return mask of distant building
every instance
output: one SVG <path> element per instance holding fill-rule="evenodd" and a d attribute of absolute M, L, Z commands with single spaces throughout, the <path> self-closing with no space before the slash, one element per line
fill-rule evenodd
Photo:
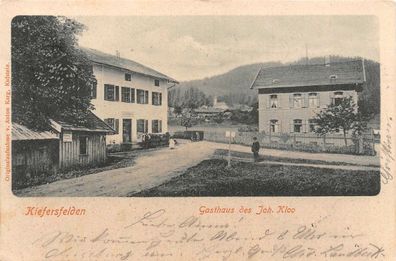
<path fill-rule="evenodd" d="M 229 106 L 223 101 L 218 101 L 217 95 L 216 97 L 215 95 L 213 102 L 213 108 L 224 110 L 230 109 L 229 108 Z"/>
<path fill-rule="evenodd" d="M 202 108 L 194 109 L 194 111 L 195 115 L 199 118 L 206 119 L 212 118 L 223 113 L 225 110 L 223 109 L 211 107 L 204 108 L 200 107 Z"/>
<path fill-rule="evenodd" d="M 358 92 L 362 91 L 362 86 L 365 81 L 364 61 L 359 60 L 357 61 L 352 61 L 311 65 L 295 65 L 261 69 L 258 73 L 251 86 L 258 89 L 259 113 L 259 131 L 276 133 L 280 132 L 285 133 L 300 133 L 313 132 L 315 128 L 313 119 L 318 112 L 333 103 L 337 104 L 344 97 L 351 96 L 356 104 L 358 100 Z"/>
<path fill-rule="evenodd" d="M 179 82 L 165 75 L 139 63 L 113 55 L 107 54 L 96 50 L 83 48 L 83 50 L 87 55 L 93 64 L 93 72 L 96 78 L 97 82 L 92 91 L 92 102 L 95 107 L 95 113 L 111 127 L 116 130 L 116 134 L 108 136 L 107 143 L 116 144 L 130 144 L 140 142 L 144 133 L 167 133 L 168 89 Z"/>

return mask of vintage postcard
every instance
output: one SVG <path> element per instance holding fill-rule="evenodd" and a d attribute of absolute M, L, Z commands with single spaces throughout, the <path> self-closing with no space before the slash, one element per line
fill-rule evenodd
<path fill-rule="evenodd" d="M 1 1 L 1 117 L 0 260 L 349 260 L 396 260 L 395 142 L 396 26 L 396 5 L 389 1 L 324 1 L 320 2 L 222 1 L 26 1 Z"/>

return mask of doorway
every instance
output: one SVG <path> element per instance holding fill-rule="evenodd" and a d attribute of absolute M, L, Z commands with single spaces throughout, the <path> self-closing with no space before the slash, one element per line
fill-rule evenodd
<path fill-rule="evenodd" d="M 132 141 L 132 124 L 131 119 L 123 119 L 123 143 L 131 143 Z"/>

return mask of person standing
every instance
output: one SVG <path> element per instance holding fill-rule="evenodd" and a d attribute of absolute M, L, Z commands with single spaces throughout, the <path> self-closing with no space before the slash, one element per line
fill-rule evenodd
<path fill-rule="evenodd" d="M 254 162 L 257 162 L 259 158 L 260 143 L 258 142 L 256 137 L 253 137 L 253 143 L 251 149 L 251 150 L 253 153 Z"/>
<path fill-rule="evenodd" d="M 174 149 L 175 147 L 175 143 L 176 143 L 174 139 L 172 137 L 169 141 L 169 147 L 170 149 Z"/>

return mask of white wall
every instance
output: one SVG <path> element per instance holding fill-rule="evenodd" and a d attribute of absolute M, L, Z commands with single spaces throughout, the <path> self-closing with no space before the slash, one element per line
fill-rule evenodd
<path fill-rule="evenodd" d="M 93 68 L 94 74 L 97 80 L 97 98 L 91 100 L 95 108 L 94 112 L 100 119 L 113 118 L 119 119 L 119 134 L 113 135 L 108 135 L 106 139 L 108 143 L 122 143 L 122 132 L 123 128 L 122 123 L 122 119 L 132 119 L 132 143 L 136 143 L 138 141 L 136 120 L 141 119 L 148 120 L 148 129 L 149 133 L 152 131 L 151 120 L 162 120 L 162 133 L 167 132 L 167 109 L 168 107 L 167 88 L 172 85 L 165 80 L 160 80 L 160 87 L 154 85 L 155 78 L 134 73 L 132 73 L 132 81 L 125 81 L 125 73 L 130 73 L 130 72 L 102 65 L 95 64 Z M 149 91 L 149 104 L 137 104 L 137 97 L 135 92 L 135 103 L 127 103 L 121 101 L 121 87 L 129 87 L 137 89 L 141 89 Z M 119 86 L 119 101 L 106 101 L 104 98 L 104 84 L 110 84 Z M 152 91 L 162 93 L 162 105 L 158 106 L 152 105 Z"/>
<path fill-rule="evenodd" d="M 291 93 L 280 93 L 260 94 L 258 95 L 259 109 L 259 132 L 264 131 L 268 133 L 270 126 L 270 120 L 274 119 L 278 120 L 280 125 L 279 128 L 280 132 L 287 133 L 291 132 L 291 122 L 295 119 L 302 119 L 303 123 L 303 132 L 308 132 L 308 120 L 314 118 L 316 114 L 326 107 L 331 104 L 331 95 L 338 90 L 334 90 L 330 91 L 325 91 L 317 92 L 319 95 L 319 107 L 315 108 L 309 108 L 307 104 L 301 108 L 291 108 L 289 102 L 289 97 Z M 273 94 L 278 94 L 278 108 L 268 108 L 267 104 L 269 100 L 269 96 Z M 348 96 L 352 96 L 357 105 L 358 96 L 356 91 L 352 90 L 339 90 L 343 92 L 344 97 Z M 308 92 L 297 92 L 303 94 L 303 101 L 304 99 L 304 95 L 308 95 Z M 316 91 L 309 91 L 314 92 Z"/>

